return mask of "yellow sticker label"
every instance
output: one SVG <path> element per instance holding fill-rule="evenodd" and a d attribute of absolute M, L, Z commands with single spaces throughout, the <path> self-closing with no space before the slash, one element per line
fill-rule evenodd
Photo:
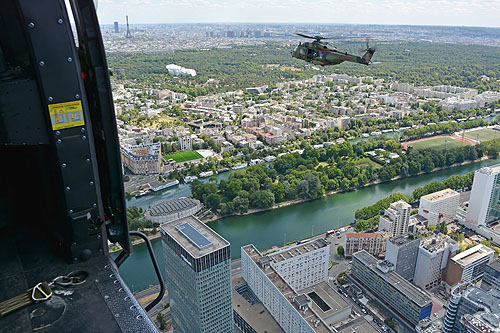
<path fill-rule="evenodd" d="M 55 130 L 65 129 L 85 125 L 82 105 L 80 100 L 62 103 L 52 104 L 48 105 L 48 107 L 52 125 L 52 129 Z"/>

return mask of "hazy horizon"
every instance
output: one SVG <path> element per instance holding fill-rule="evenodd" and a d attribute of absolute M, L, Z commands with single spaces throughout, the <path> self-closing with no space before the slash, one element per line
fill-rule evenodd
<path fill-rule="evenodd" d="M 111 24 L 116 21 L 123 25 L 127 14 L 131 24 L 201 23 L 228 24 L 317 24 L 392 25 L 429 26 L 483 27 L 500 28 L 500 1 L 492 0 L 378 0 L 317 0 L 313 1 L 303 0 L 255 0 L 251 1 L 235 0 L 132 0 L 99 0 L 97 13 L 101 24 Z"/>

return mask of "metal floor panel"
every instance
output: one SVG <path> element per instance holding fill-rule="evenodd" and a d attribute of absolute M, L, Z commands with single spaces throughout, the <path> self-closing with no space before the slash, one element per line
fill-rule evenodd
<path fill-rule="evenodd" d="M 69 264 L 53 254 L 43 241 L 37 241 L 29 231 L 21 232 L 18 228 L 17 235 L 2 229 L 0 233 L 0 302 L 23 293 L 41 281 L 50 281 L 57 276 L 64 275 L 75 270 L 86 270 L 89 274 L 87 281 L 81 285 L 69 287 L 53 287 L 54 293 L 51 300 L 32 305 L 0 318 L 0 332 L 12 333 L 17 332 L 127 332 L 157 332 L 156 328 L 120 277 L 113 261 L 105 255 L 91 259 L 85 263 Z"/>

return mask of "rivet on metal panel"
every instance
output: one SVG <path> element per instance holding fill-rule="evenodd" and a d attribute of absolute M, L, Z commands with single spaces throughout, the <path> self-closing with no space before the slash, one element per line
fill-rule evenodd
<path fill-rule="evenodd" d="M 69 215 L 72 215 L 73 214 L 73 210 L 70 209 L 68 212 Z"/>
<path fill-rule="evenodd" d="M 98 206 L 96 205 L 98 204 L 94 203 L 92 205 L 94 208 Z"/>
<path fill-rule="evenodd" d="M 73 260 L 75 263 L 78 262 L 78 258 L 74 258 Z"/>
<path fill-rule="evenodd" d="M 45 62 L 44 61 L 40 61 L 39 64 L 41 67 L 45 66 Z"/>
<path fill-rule="evenodd" d="M 84 133 L 86 130 L 83 126 L 81 129 L 81 133 Z"/>
<path fill-rule="evenodd" d="M 72 57 L 68 57 L 67 60 L 68 62 L 72 62 L 73 58 L 72 60 Z"/>
<path fill-rule="evenodd" d="M 140 320 L 144 319 L 143 318 L 143 316 L 142 315 L 138 315 L 136 318 Z"/>
<path fill-rule="evenodd" d="M 56 142 L 57 144 L 61 144 L 62 142 L 62 140 L 61 139 L 57 139 Z"/>
<path fill-rule="evenodd" d="M 66 163 L 62 163 L 61 166 L 62 168 L 66 168 L 67 166 L 67 164 Z"/>
<path fill-rule="evenodd" d="M 71 189 L 68 185 L 65 189 L 65 190 L 69 192 Z"/>
<path fill-rule="evenodd" d="M 35 24 L 32 22 L 29 22 L 28 26 L 31 30 L 32 29 L 35 27 Z"/>
<path fill-rule="evenodd" d="M 92 182 L 91 180 L 89 183 L 90 186 L 93 186 L 94 184 L 93 180 Z"/>
<path fill-rule="evenodd" d="M 63 23 L 63 19 L 61 18 L 60 18 L 57 20 L 58 24 L 62 24 Z"/>
<path fill-rule="evenodd" d="M 88 157 L 85 161 L 86 163 L 90 163 L 90 159 Z"/>
<path fill-rule="evenodd" d="M 97 251 L 102 254 L 104 252 L 102 251 L 104 250 L 100 249 Z"/>
<path fill-rule="evenodd" d="M 101 239 L 102 238 L 101 235 L 97 235 L 97 239 Z"/>
<path fill-rule="evenodd" d="M 82 136 L 82 140 L 84 141 L 88 138 L 86 136 Z"/>
<path fill-rule="evenodd" d="M 79 94 L 75 94 L 75 99 L 79 99 L 80 97 L 80 95 Z"/>
<path fill-rule="evenodd" d="M 73 247 L 74 247 L 78 244 L 75 242 L 74 242 L 70 245 Z"/>
<path fill-rule="evenodd" d="M 48 99 L 49 102 L 52 102 L 53 101 L 53 97 L 51 96 L 49 96 Z"/>
<path fill-rule="evenodd" d="M 56 136 L 60 136 L 61 132 L 60 131 L 56 131 L 55 134 Z"/>

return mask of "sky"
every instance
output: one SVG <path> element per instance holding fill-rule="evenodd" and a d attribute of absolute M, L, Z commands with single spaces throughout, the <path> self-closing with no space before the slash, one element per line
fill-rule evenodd
<path fill-rule="evenodd" d="M 125 15 L 129 15 L 130 24 L 165 23 L 317 23 L 378 24 L 475 26 L 490 27 L 500 27 L 500 0 L 98 0 L 98 15 L 101 24 L 110 24 L 117 20 L 120 24 L 125 24 Z"/>

